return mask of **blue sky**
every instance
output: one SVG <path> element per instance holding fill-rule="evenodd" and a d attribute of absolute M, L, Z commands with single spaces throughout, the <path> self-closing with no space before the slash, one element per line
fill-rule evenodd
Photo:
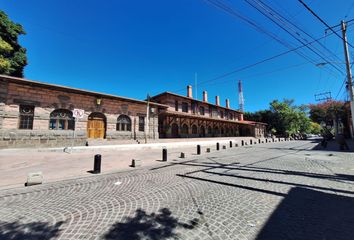
<path fill-rule="evenodd" d="M 259 32 L 239 19 L 221 10 L 202 0 L 157 0 L 147 1 L 87 0 L 83 1 L 73 0 L 26 0 L 28 1 L 14 0 L 0 2 L 0 9 L 6 12 L 12 20 L 23 25 L 27 34 L 20 39 L 22 45 L 27 48 L 29 63 L 25 70 L 25 78 L 140 99 L 144 99 L 147 94 L 153 95 L 166 91 L 170 91 L 185 95 L 187 84 L 193 84 L 197 72 L 199 100 L 203 90 L 208 90 L 209 100 L 214 102 L 214 95 L 220 95 L 222 105 L 228 97 L 233 108 L 238 108 L 237 82 L 240 78 L 243 82 L 246 112 L 268 108 L 269 102 L 274 99 L 293 98 L 297 104 L 305 104 L 315 102 L 314 94 L 331 91 L 333 97 L 343 100 L 346 96 L 342 83 L 346 75 L 328 65 L 320 68 L 314 64 L 325 61 L 308 50 L 302 50 L 302 54 L 312 59 L 312 63 L 294 52 L 249 69 L 212 81 L 216 77 L 285 51 L 289 50 L 265 34 Z M 325 26 L 316 19 L 296 0 L 262 0 L 316 39 L 324 36 Z M 304 0 L 311 8 L 330 25 L 339 24 L 342 19 L 351 20 L 354 16 L 353 0 L 322 1 L 318 0 Z M 292 46 L 300 46 L 297 41 L 242 0 L 223 0 L 226 4 L 253 21 Z M 319 41 L 332 53 L 326 53 L 320 45 L 322 56 L 329 61 L 334 61 L 338 69 L 345 73 L 342 41 L 334 34 Z M 354 24 L 348 28 L 348 40 L 354 45 Z M 301 32 L 301 37 L 309 42 L 309 37 Z"/>

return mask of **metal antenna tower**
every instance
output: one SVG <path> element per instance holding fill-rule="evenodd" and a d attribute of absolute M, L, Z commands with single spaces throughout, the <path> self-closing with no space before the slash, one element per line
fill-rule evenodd
<path fill-rule="evenodd" d="M 243 94 L 242 83 L 240 79 L 238 83 L 238 87 L 239 103 L 239 111 L 244 112 L 244 98 Z"/>

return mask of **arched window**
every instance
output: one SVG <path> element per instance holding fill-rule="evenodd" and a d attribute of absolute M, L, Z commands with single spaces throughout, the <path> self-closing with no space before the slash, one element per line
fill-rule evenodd
<path fill-rule="evenodd" d="M 208 128 L 207 132 L 208 130 L 208 134 L 212 134 L 212 130 L 211 126 L 208 126 L 207 130 Z"/>
<path fill-rule="evenodd" d="M 198 130 L 196 125 L 193 125 L 192 128 L 192 134 L 198 134 Z"/>
<path fill-rule="evenodd" d="M 200 128 L 200 136 L 204 137 L 205 135 L 205 128 L 206 127 L 202 126 Z"/>
<path fill-rule="evenodd" d="M 58 109 L 51 112 L 50 116 L 49 129 L 56 130 L 74 130 L 75 126 L 75 122 L 73 117 L 73 113 L 69 110 L 63 109 Z"/>
<path fill-rule="evenodd" d="M 219 129 L 220 128 L 216 127 L 214 129 L 214 134 L 219 134 Z"/>
<path fill-rule="evenodd" d="M 187 125 L 185 124 L 183 124 L 181 131 L 182 134 L 188 134 L 188 130 L 189 130 Z"/>
<path fill-rule="evenodd" d="M 34 106 L 22 105 L 20 105 L 19 120 L 19 129 L 33 129 L 34 111 Z"/>
<path fill-rule="evenodd" d="M 128 116 L 124 115 L 120 115 L 117 120 L 116 130 L 119 131 L 131 131 L 131 120 Z"/>

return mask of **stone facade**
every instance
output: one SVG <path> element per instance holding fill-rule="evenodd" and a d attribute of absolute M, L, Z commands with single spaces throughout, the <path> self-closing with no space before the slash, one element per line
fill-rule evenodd
<path fill-rule="evenodd" d="M 64 120 L 53 120 L 52 114 L 54 110 L 65 111 L 70 115 L 73 109 L 83 109 L 85 112 L 84 117 L 75 122 L 75 145 L 84 145 L 88 138 L 88 127 L 91 114 L 101 116 L 102 125 L 104 126 L 104 131 L 103 138 L 108 140 L 119 139 L 144 139 L 146 134 L 147 138 L 156 139 L 159 137 L 158 130 L 158 111 L 166 107 L 156 103 L 150 103 L 149 119 L 147 119 L 147 102 L 105 94 L 86 91 L 60 86 L 31 81 L 23 79 L 4 76 L 0 76 L 0 148 L 13 147 L 64 146 L 69 146 L 73 140 L 74 131 L 68 127 L 68 121 Z M 34 109 L 33 118 L 33 123 L 30 129 L 21 129 L 20 110 L 23 106 L 28 106 Z M 127 116 L 128 121 L 130 121 L 130 127 L 123 130 L 117 130 L 117 119 L 122 115 Z M 50 129 L 55 125 L 56 129 Z M 54 121 L 54 125 L 49 122 Z"/>
<path fill-rule="evenodd" d="M 158 103 L 169 106 L 159 112 L 159 132 L 161 138 L 216 137 L 247 136 L 251 136 L 260 138 L 265 136 L 266 132 L 265 124 L 243 120 L 243 113 L 239 111 L 231 109 L 229 100 L 227 98 L 225 107 L 220 105 L 219 96 L 216 96 L 215 100 L 215 104 L 209 103 L 207 97 L 207 93 L 203 91 L 203 102 L 192 98 L 192 86 L 187 86 L 187 95 L 183 96 L 168 92 L 163 93 L 153 97 L 152 100 Z"/>

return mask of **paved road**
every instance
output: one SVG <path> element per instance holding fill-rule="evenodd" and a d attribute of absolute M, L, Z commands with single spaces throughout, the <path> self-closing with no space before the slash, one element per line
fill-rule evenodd
<path fill-rule="evenodd" d="M 317 143 L 309 141 L 298 141 L 255 145 L 229 149 L 191 157 L 185 160 L 177 159 L 155 168 L 148 167 L 124 173 L 111 174 L 47 184 L 28 188 L 0 191 L 0 239 L 183 239 L 258 239 L 354 239 L 354 161 L 352 153 L 346 153 L 311 150 Z"/>

